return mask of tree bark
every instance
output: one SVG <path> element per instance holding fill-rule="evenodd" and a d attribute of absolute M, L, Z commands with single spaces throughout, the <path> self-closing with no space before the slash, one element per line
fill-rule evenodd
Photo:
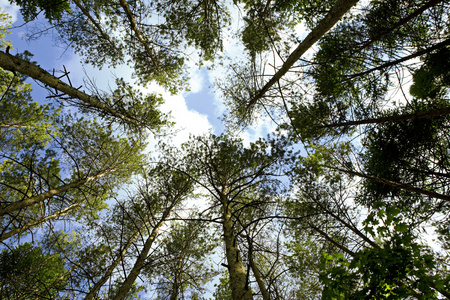
<path fill-rule="evenodd" d="M 270 300 L 270 295 L 268 291 L 267 290 L 260 272 L 257 267 L 253 259 L 253 248 L 252 243 L 250 239 L 250 237 L 247 237 L 249 245 L 249 263 L 256 280 L 263 297 L 263 300 Z"/>
<path fill-rule="evenodd" d="M 374 124 L 380 124 L 386 122 L 395 122 L 407 120 L 421 119 L 426 118 L 441 116 L 450 114 L 450 107 L 446 107 L 442 108 L 428 111 L 422 111 L 410 114 L 395 115 L 376 118 L 344 122 L 329 124 L 320 127 L 323 128 L 329 128 L 351 126 L 355 125 Z"/>
<path fill-rule="evenodd" d="M 165 210 L 161 218 L 161 219 L 153 229 L 151 233 L 147 239 L 142 250 L 139 255 L 132 269 L 123 284 L 122 284 L 113 300 L 123 300 L 126 296 L 139 274 L 144 264 L 153 243 L 157 236 L 160 229 L 170 214 L 171 211 L 177 202 L 175 200 L 174 203 Z"/>
<path fill-rule="evenodd" d="M 298 61 L 305 52 L 309 49 L 338 22 L 345 13 L 359 1 L 357 0 L 339 0 L 335 5 L 321 21 L 317 25 L 300 44 L 290 55 L 281 67 L 265 85 L 257 93 L 247 104 L 246 111 L 249 111 L 251 107 L 255 105 L 258 100 L 262 98 L 267 91 L 287 73 L 292 66 Z"/>
<path fill-rule="evenodd" d="M 133 235 L 124 247 L 117 257 L 109 267 L 105 274 L 104 274 L 100 280 L 96 282 L 94 286 L 90 289 L 89 293 L 85 296 L 84 300 L 92 300 L 100 289 L 107 281 L 110 277 L 114 270 L 119 264 L 126 253 L 128 249 L 140 235 L 140 229 L 141 231 L 144 227 L 140 228 L 139 228 L 137 232 Z"/>
<path fill-rule="evenodd" d="M 155 68 L 158 70 L 158 64 L 153 54 L 153 52 L 148 43 L 144 38 L 141 33 L 138 27 L 137 28 L 137 23 L 133 16 L 133 14 L 130 9 L 126 0 L 119 0 L 120 5 L 121 5 L 124 10 L 129 21 L 131 26 L 131 29 L 135 32 L 136 36 L 141 43 L 144 47 L 146 51 L 153 63 Z"/>
<path fill-rule="evenodd" d="M 41 194 L 24 199 L 10 204 L 4 208 L 0 210 L 0 216 L 11 213 L 20 209 L 22 209 L 43 201 L 54 196 L 62 193 L 74 188 L 77 188 L 87 183 L 92 181 L 97 180 L 114 172 L 116 170 L 111 170 L 109 171 L 103 172 L 96 175 L 87 177 L 71 183 L 63 185 L 55 189 L 50 190 Z"/>
<path fill-rule="evenodd" d="M 64 216 L 68 214 L 75 208 L 81 205 L 79 204 L 81 203 L 75 203 L 53 214 L 43 218 L 36 221 L 30 222 L 19 228 L 16 228 L 8 232 L 1 235 L 0 236 L 0 242 L 5 240 L 17 234 L 19 234 L 23 232 L 32 227 L 36 226 L 54 218 Z"/>
<path fill-rule="evenodd" d="M 122 120 L 127 123 L 138 127 L 145 126 L 145 124 L 131 117 L 119 112 L 108 105 L 101 102 L 97 99 L 71 86 L 70 86 L 33 63 L 26 61 L 18 57 L 0 51 L 0 67 L 6 70 L 23 74 L 31 77 L 39 81 L 45 85 L 61 92 L 73 98 L 78 99 L 83 102 L 88 106 L 103 112 L 109 115 Z"/>
<path fill-rule="evenodd" d="M 252 292 L 248 285 L 247 278 L 247 273 L 242 262 L 237 243 L 233 226 L 232 213 L 225 195 L 227 194 L 222 192 L 221 198 L 223 213 L 223 226 L 225 247 L 229 274 L 230 276 L 230 284 L 232 292 L 232 296 L 234 300 L 249 300 L 253 298 Z"/>

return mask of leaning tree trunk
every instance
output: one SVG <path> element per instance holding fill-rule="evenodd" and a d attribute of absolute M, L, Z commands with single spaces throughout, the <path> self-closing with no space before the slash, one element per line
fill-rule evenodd
<path fill-rule="evenodd" d="M 39 81 L 45 85 L 73 98 L 78 99 L 87 106 L 130 124 L 137 127 L 146 126 L 143 123 L 114 109 L 114 108 L 102 102 L 97 98 L 91 96 L 65 83 L 38 66 L 30 62 L 4 52 L 0 51 L 0 67 L 7 70 L 29 76 Z"/>
<path fill-rule="evenodd" d="M 70 213 L 77 207 L 81 205 L 82 204 L 78 202 L 73 204 L 72 204 L 67 207 L 56 212 L 52 214 L 38 220 L 32 221 L 18 228 L 13 229 L 7 232 L 0 235 L 0 242 L 5 240 L 17 234 L 19 234 L 33 227 L 38 226 L 43 223 L 47 221 L 51 220 L 55 218 L 64 216 Z"/>
<path fill-rule="evenodd" d="M 122 259 L 125 255 L 128 249 L 140 235 L 140 231 L 145 227 L 143 226 L 137 230 L 135 234 L 131 237 L 127 243 L 120 252 L 117 256 L 118 257 L 114 260 L 100 280 L 98 280 L 95 284 L 90 290 L 89 292 L 84 299 L 85 300 L 92 300 L 100 289 L 108 280 L 111 276 L 115 268 L 118 266 Z"/>
<path fill-rule="evenodd" d="M 174 200 L 174 203 L 165 210 L 160 220 L 154 228 L 152 232 L 145 242 L 144 247 L 140 253 L 132 269 L 124 282 L 120 287 L 116 295 L 112 300 L 123 300 L 126 296 L 137 278 L 146 260 L 152 245 L 156 238 L 161 227 L 162 227 L 176 203 Z"/>
<path fill-rule="evenodd" d="M 253 97 L 249 102 L 246 109 L 248 110 L 257 103 L 257 101 L 263 97 L 265 93 L 287 73 L 290 69 L 301 57 L 305 52 L 309 49 L 323 36 L 337 23 L 346 12 L 358 2 L 358 0 L 339 0 L 328 13 L 307 36 L 291 54 L 286 60 L 281 67 L 272 77 Z"/>
<path fill-rule="evenodd" d="M 116 170 L 111 170 L 109 171 L 103 172 L 96 175 L 87 177 L 71 183 L 60 186 L 54 189 L 51 189 L 48 191 L 35 196 L 30 197 L 10 204 L 4 208 L 0 209 L 0 216 L 11 213 L 16 211 L 44 201 L 45 200 L 74 188 L 77 188 L 91 181 L 97 180 L 114 172 Z"/>

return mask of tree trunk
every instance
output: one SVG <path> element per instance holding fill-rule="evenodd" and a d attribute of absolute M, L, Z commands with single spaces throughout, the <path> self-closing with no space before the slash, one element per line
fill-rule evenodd
<path fill-rule="evenodd" d="M 138 27 L 137 28 L 137 23 L 133 16 L 133 13 L 131 12 L 127 2 L 124 0 L 119 0 L 120 5 L 121 5 L 125 12 L 130 24 L 132 30 L 135 32 L 136 36 L 141 43 L 144 47 L 146 51 L 154 65 L 154 66 L 158 71 L 158 64 L 153 54 L 153 52 L 148 43 L 144 38 L 141 33 Z"/>
<path fill-rule="evenodd" d="M 350 80 L 370 73 L 379 70 L 392 66 L 396 65 L 401 63 L 415 58 L 431 52 L 438 49 L 442 48 L 448 45 L 450 45 L 450 39 L 448 39 L 433 46 L 429 47 L 425 49 L 404 57 L 396 60 L 394 61 L 387 62 L 384 64 L 374 68 L 355 74 L 349 76 L 346 80 Z"/>
<path fill-rule="evenodd" d="M 4 52 L 0 51 L 0 67 L 6 70 L 23 74 L 31 77 L 39 81 L 45 85 L 61 92 L 73 98 L 78 99 L 83 102 L 88 106 L 114 117 L 120 119 L 129 124 L 140 127 L 146 125 L 133 118 L 123 114 L 117 111 L 108 105 L 101 102 L 97 99 L 61 81 L 61 80 L 34 64 Z"/>
<path fill-rule="evenodd" d="M 16 228 L 6 233 L 0 235 L 0 242 L 9 238 L 17 234 L 19 234 L 25 231 L 30 228 L 41 224 L 45 222 L 46 221 L 69 214 L 73 209 L 81 205 L 79 204 L 81 203 L 75 203 L 53 214 L 43 218 L 36 221 L 30 222 L 19 228 Z"/>
<path fill-rule="evenodd" d="M 0 210 L 0 216 L 11 213 L 18 210 L 28 207 L 37 203 L 43 202 L 45 200 L 59 194 L 67 191 L 74 188 L 77 188 L 91 181 L 97 180 L 114 172 L 116 170 L 112 170 L 103 172 L 96 175 L 87 177 L 71 183 L 63 185 L 55 189 L 50 190 L 41 194 L 24 199 L 10 204 L 4 208 Z"/>
<path fill-rule="evenodd" d="M 357 52 L 358 52 L 382 38 L 386 35 L 390 33 L 394 30 L 402 26 L 414 18 L 418 16 L 423 13 L 427 9 L 432 7 L 443 1 L 444 0 L 430 0 L 421 7 L 413 12 L 411 14 L 404 18 L 400 20 L 393 25 L 387 29 L 383 30 L 373 37 L 373 38 L 366 42 L 361 46 L 357 48 Z"/>
<path fill-rule="evenodd" d="M 146 241 L 143 248 L 138 257 L 132 269 L 123 284 L 122 284 L 113 300 L 123 300 L 126 296 L 139 274 L 144 264 L 153 243 L 157 236 L 160 229 L 163 225 L 165 221 L 169 216 L 172 209 L 175 206 L 176 202 L 175 200 L 174 203 L 165 210 L 161 219 L 154 228 L 149 236 Z"/>
<path fill-rule="evenodd" d="M 81 11 L 91 22 L 94 26 L 99 32 L 101 37 L 109 42 L 110 46 L 114 48 L 115 48 L 115 46 L 108 35 L 104 32 L 99 22 L 96 21 L 90 14 L 88 10 L 84 7 L 82 5 L 79 0 L 73 0 L 73 1 L 75 4 Z"/>
<path fill-rule="evenodd" d="M 247 237 L 249 245 L 249 260 L 250 266 L 257 282 L 259 288 L 262 294 L 263 298 L 263 300 L 270 300 L 270 295 L 268 291 L 267 290 L 260 272 L 259 271 L 253 259 L 253 248 L 252 243 L 250 239 L 250 237 Z"/>
<path fill-rule="evenodd" d="M 221 194 L 221 200 L 223 208 L 223 222 L 224 240 L 226 249 L 226 253 L 229 275 L 230 273 L 230 284 L 232 292 L 232 296 L 234 300 L 249 300 L 253 298 L 252 292 L 247 281 L 247 273 L 242 262 L 238 247 L 237 246 L 237 241 L 234 233 L 232 216 L 230 207 L 225 195 L 226 193 Z"/>
<path fill-rule="evenodd" d="M 307 50 L 311 47 L 335 25 L 348 10 L 356 4 L 359 0 L 339 0 L 323 19 L 316 26 L 300 44 L 290 55 L 281 67 L 256 95 L 251 99 L 247 105 L 246 110 L 248 111 L 251 107 L 255 105 L 257 101 L 263 97 L 266 92 L 286 74 L 289 70 L 301 57 Z"/>
<path fill-rule="evenodd" d="M 354 171 L 337 168 L 331 167 L 326 168 L 332 169 L 346 173 L 352 175 L 367 179 L 384 184 L 397 188 L 428 196 L 446 201 L 450 201 L 450 196 L 448 195 L 442 194 L 427 190 L 410 186 L 405 184 L 400 183 L 381 178 L 376 177 Z"/>
<path fill-rule="evenodd" d="M 100 289 L 107 281 L 110 277 L 114 270 L 118 265 L 119 264 L 126 253 L 128 249 L 140 235 L 140 230 L 144 229 L 144 225 L 143 227 L 139 228 L 136 232 L 130 239 L 124 247 L 117 257 L 109 267 L 105 274 L 104 274 L 100 280 L 96 282 L 94 286 L 90 289 L 89 293 L 85 296 L 84 300 L 92 300 Z"/>
<path fill-rule="evenodd" d="M 351 126 L 355 125 L 374 124 L 380 124 L 386 122 L 395 122 L 407 120 L 421 119 L 426 118 L 441 116 L 450 114 L 450 107 L 446 107 L 442 108 L 428 111 L 422 111 L 410 114 L 395 115 L 376 118 L 372 118 L 368 119 L 353 121 L 344 122 L 329 124 L 320 127 L 322 128 L 329 128 Z"/>

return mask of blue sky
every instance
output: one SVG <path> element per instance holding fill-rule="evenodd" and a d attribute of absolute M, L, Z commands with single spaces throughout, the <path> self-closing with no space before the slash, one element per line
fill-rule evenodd
<path fill-rule="evenodd" d="M 173 119 L 177 124 L 174 129 L 178 132 L 177 136 L 171 139 L 176 145 L 186 141 L 190 134 L 204 134 L 210 132 L 221 134 L 225 128 L 219 118 L 226 112 L 222 101 L 214 92 L 212 88 L 215 76 L 221 76 L 225 73 L 221 68 L 210 71 L 205 67 L 201 69 L 191 62 L 189 73 L 191 78 L 189 82 L 190 91 L 175 95 L 171 95 L 160 87 L 152 84 L 147 88 L 138 87 L 144 91 L 161 93 L 166 102 L 160 109 L 166 113 L 171 112 Z M 13 54 L 27 50 L 34 54 L 33 59 L 43 68 L 49 71 L 53 69 L 62 70 L 64 65 L 70 73 L 70 79 L 74 86 L 84 85 L 83 80 L 87 75 L 102 89 L 107 90 L 114 82 L 114 76 L 124 77 L 128 82 L 132 82 L 131 76 L 132 70 L 126 66 L 121 66 L 115 69 L 104 68 L 100 70 L 80 63 L 81 59 L 70 49 L 65 49 L 57 45 L 51 35 L 44 35 L 34 41 L 28 41 L 24 39 L 28 33 L 26 26 L 21 26 L 23 22 L 16 6 L 9 4 L 8 0 L 0 0 L 0 6 L 14 17 L 11 32 L 7 39 L 12 41 L 13 49 L 9 52 Z M 245 142 L 253 141 L 261 136 L 265 136 L 270 131 L 274 129 L 274 124 L 264 121 L 254 127 L 240 133 Z M 46 97 L 46 91 L 36 86 L 33 81 L 28 81 L 33 84 L 35 101 L 41 101 Z M 224 41 L 225 50 L 230 49 L 231 55 L 239 55 L 239 48 L 234 45 L 232 41 Z"/>

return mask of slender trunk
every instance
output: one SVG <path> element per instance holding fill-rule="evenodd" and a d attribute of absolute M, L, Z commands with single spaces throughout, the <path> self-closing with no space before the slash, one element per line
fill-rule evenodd
<path fill-rule="evenodd" d="M 52 287 L 53 288 L 59 283 L 63 280 L 73 272 L 73 270 L 77 268 L 76 265 L 69 270 L 58 278 L 48 287 L 46 287 L 46 291 L 42 293 L 37 297 L 34 300 L 45 299 L 47 298 L 45 297 L 47 293 L 51 292 Z"/>
<path fill-rule="evenodd" d="M 311 222 L 307 221 L 308 225 L 315 230 L 327 240 L 333 244 L 344 252 L 353 257 L 355 256 L 355 252 L 354 252 L 332 238 L 325 232 L 318 227 L 314 225 Z"/>
<path fill-rule="evenodd" d="M 33 126 L 23 125 L 16 125 L 4 124 L 0 124 L 0 129 L 6 128 L 7 129 L 11 128 L 16 129 L 31 129 L 32 127 Z"/>
<path fill-rule="evenodd" d="M 248 285 L 247 278 L 247 273 L 242 262 L 237 243 L 237 241 L 233 227 L 232 213 L 225 195 L 226 193 L 221 194 L 221 200 L 223 208 L 223 224 L 224 238 L 228 268 L 230 276 L 230 284 L 232 292 L 232 296 L 234 300 L 248 300 L 252 299 L 252 292 Z"/>
<path fill-rule="evenodd" d="M 358 77 L 363 76 L 372 72 L 396 65 L 401 63 L 429 53 L 440 48 L 442 48 L 448 45 L 450 45 L 450 39 L 448 39 L 435 45 L 407 56 L 394 61 L 391 61 L 377 67 L 349 76 L 346 80 L 350 80 L 355 78 Z"/>
<path fill-rule="evenodd" d="M 43 218 L 36 221 L 30 222 L 19 228 L 16 228 L 6 233 L 0 235 L 0 242 L 5 240 L 17 234 L 19 234 L 25 231 L 30 228 L 41 224 L 49 220 L 69 214 L 73 209 L 81 205 L 79 204 L 81 203 L 75 203 L 53 214 Z"/>
<path fill-rule="evenodd" d="M 413 12 L 411 14 L 404 18 L 400 20 L 387 29 L 383 30 L 370 40 L 366 42 L 360 47 L 357 48 L 357 51 L 361 51 L 361 50 L 382 38 L 386 35 L 390 33 L 394 30 L 402 26 L 414 18 L 418 16 L 423 13 L 427 9 L 432 7 L 443 1 L 444 0 L 430 0 L 421 7 Z"/>
<path fill-rule="evenodd" d="M 177 261 L 177 265 L 174 272 L 174 280 L 172 284 L 172 290 L 170 298 L 170 300 L 176 300 L 178 296 L 180 288 L 180 283 L 181 275 L 183 271 L 182 269 L 183 261 L 183 253 L 182 255 Z"/>
<path fill-rule="evenodd" d="M 401 189 L 414 192 L 415 193 L 425 195 L 446 201 L 450 201 L 450 196 L 419 188 L 417 188 L 404 184 L 392 181 L 382 178 L 380 178 L 357 172 L 338 168 L 330 167 L 326 168 L 332 169 L 346 173 L 363 178 L 365 178 L 377 182 Z"/>
<path fill-rule="evenodd" d="M 170 298 L 170 300 L 177 300 L 177 298 L 179 291 L 179 274 L 176 273 L 175 276 L 174 280 L 172 284 L 172 290 Z"/>
<path fill-rule="evenodd" d="M 75 4 L 81 11 L 91 22 L 94 26 L 99 32 L 101 37 L 109 42 L 110 46 L 115 48 L 115 46 L 108 35 L 104 32 L 99 22 L 98 22 L 91 16 L 89 12 L 86 8 L 82 6 L 81 2 L 78 0 L 73 0 L 73 1 Z"/>
<path fill-rule="evenodd" d="M 161 219 L 154 228 L 149 236 L 146 241 L 143 248 L 138 257 L 132 269 L 124 282 L 120 287 L 116 295 L 112 300 L 123 300 L 126 296 L 139 274 L 144 264 L 153 243 L 157 236 L 160 229 L 170 214 L 171 211 L 175 205 L 176 201 L 165 210 Z"/>
<path fill-rule="evenodd" d="M 249 245 L 249 260 L 250 266 L 257 282 L 259 288 L 262 294 L 263 298 L 263 300 L 270 300 L 270 295 L 266 288 L 265 284 L 261 275 L 253 259 L 253 248 L 252 243 L 250 239 L 250 237 L 247 237 Z"/>
<path fill-rule="evenodd" d="M 305 52 L 309 49 L 337 23 L 346 12 L 358 2 L 358 0 L 339 0 L 323 19 L 316 26 L 300 44 L 290 55 L 281 67 L 265 85 L 257 93 L 249 102 L 246 107 L 248 111 L 257 101 L 263 97 L 266 92 L 286 74 L 289 70 L 301 57 Z"/>
<path fill-rule="evenodd" d="M 55 189 L 50 190 L 41 194 L 24 199 L 10 204 L 4 208 L 0 210 L 0 216 L 11 213 L 18 210 L 28 207 L 37 203 L 43 202 L 45 200 L 54 196 L 62 193 L 74 188 L 77 188 L 91 181 L 97 180 L 114 172 L 116 170 L 112 170 L 103 172 L 96 175 L 87 177 L 71 183 L 63 185 Z"/>
<path fill-rule="evenodd" d="M 123 114 L 108 105 L 101 102 L 97 99 L 61 81 L 61 80 L 34 64 L 4 52 L 0 51 L 0 67 L 6 70 L 23 74 L 31 77 L 39 81 L 45 85 L 63 93 L 69 96 L 80 100 L 88 106 L 114 117 L 120 119 L 129 124 L 137 126 L 142 126 L 141 122 L 133 118 Z"/>
<path fill-rule="evenodd" d="M 131 29 L 135 32 L 136 36 L 141 43 L 144 47 L 146 51 L 153 63 L 155 68 L 158 69 L 158 64 L 153 54 L 153 52 L 148 43 L 144 38 L 141 33 L 138 27 L 137 28 L 137 23 L 133 16 L 133 14 L 130 9 L 126 0 L 119 0 L 120 5 L 121 5 L 124 10 L 129 21 L 131 26 Z"/>
<path fill-rule="evenodd" d="M 139 228 L 136 232 L 129 240 L 117 257 L 109 267 L 108 269 L 99 281 L 96 282 L 94 286 L 90 289 L 89 293 L 85 296 L 84 300 L 92 300 L 100 289 L 108 280 L 111 276 L 114 270 L 119 264 L 126 253 L 128 249 L 140 235 L 140 230 L 144 229 L 144 225 L 143 227 Z"/>
<path fill-rule="evenodd" d="M 442 108 L 428 111 L 423 111 L 410 114 L 395 115 L 376 118 L 372 118 L 368 119 L 353 121 L 344 122 L 329 124 L 320 127 L 322 128 L 326 128 L 341 127 L 357 125 L 370 124 L 380 124 L 386 122 L 395 122 L 407 120 L 411 120 L 427 118 L 441 116 L 450 114 L 450 107 L 446 107 Z"/>

